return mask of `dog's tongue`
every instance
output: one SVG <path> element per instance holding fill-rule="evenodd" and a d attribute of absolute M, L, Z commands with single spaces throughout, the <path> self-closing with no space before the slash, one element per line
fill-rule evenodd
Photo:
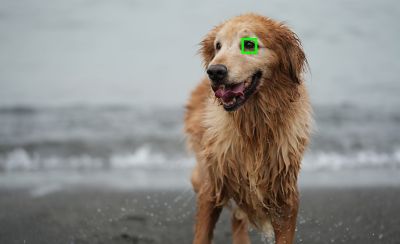
<path fill-rule="evenodd" d="M 244 91 L 245 87 L 243 82 L 239 84 L 232 87 L 228 87 L 222 88 L 224 87 L 219 87 L 215 90 L 214 90 L 216 98 L 221 98 L 224 102 L 228 102 L 232 100 L 235 97 L 244 95 Z"/>

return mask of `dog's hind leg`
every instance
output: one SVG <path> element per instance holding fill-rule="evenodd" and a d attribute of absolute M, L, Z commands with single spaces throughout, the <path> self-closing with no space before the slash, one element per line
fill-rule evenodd
<path fill-rule="evenodd" d="M 236 207 L 232 212 L 232 234 L 233 244 L 251 244 L 248 232 L 248 220 L 246 214 Z"/>

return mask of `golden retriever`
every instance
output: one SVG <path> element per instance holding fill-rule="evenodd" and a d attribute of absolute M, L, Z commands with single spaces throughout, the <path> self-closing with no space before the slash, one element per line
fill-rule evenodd
<path fill-rule="evenodd" d="M 192 93 L 188 103 L 185 118 L 185 130 L 188 136 L 189 147 L 195 152 L 197 162 L 191 178 L 192 184 L 197 196 L 197 209 L 194 240 L 195 244 L 210 244 L 213 237 L 213 230 L 223 206 L 233 207 L 232 222 L 233 243 L 240 244 L 251 243 L 247 232 L 249 223 L 264 233 L 273 230 L 276 244 L 292 244 L 294 240 L 299 200 L 297 180 L 302 158 L 309 141 L 312 111 L 302 75 L 307 62 L 298 37 L 283 24 L 268 18 L 254 14 L 245 14 L 231 19 L 213 28 L 201 43 L 201 52 L 208 75 Z M 241 42 L 242 37 L 256 37 L 258 41 L 258 53 L 253 55 L 242 54 L 242 45 L 245 50 L 254 51 L 256 43 L 252 41 Z"/>

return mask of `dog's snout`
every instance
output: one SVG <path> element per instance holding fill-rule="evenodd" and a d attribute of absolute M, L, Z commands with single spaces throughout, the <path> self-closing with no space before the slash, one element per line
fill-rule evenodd
<path fill-rule="evenodd" d="M 216 64 L 218 65 L 212 65 L 208 67 L 207 72 L 208 75 L 211 81 L 213 81 L 213 83 L 219 83 L 223 81 L 226 78 L 228 71 L 226 66 L 221 64 Z"/>

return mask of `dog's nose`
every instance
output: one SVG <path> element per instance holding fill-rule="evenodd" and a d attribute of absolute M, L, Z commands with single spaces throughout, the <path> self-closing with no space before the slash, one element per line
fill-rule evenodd
<path fill-rule="evenodd" d="M 213 83 L 219 83 L 223 81 L 226 77 L 228 72 L 227 67 L 224 65 L 219 64 L 215 65 L 208 66 L 207 73 L 211 81 L 213 81 Z"/>

